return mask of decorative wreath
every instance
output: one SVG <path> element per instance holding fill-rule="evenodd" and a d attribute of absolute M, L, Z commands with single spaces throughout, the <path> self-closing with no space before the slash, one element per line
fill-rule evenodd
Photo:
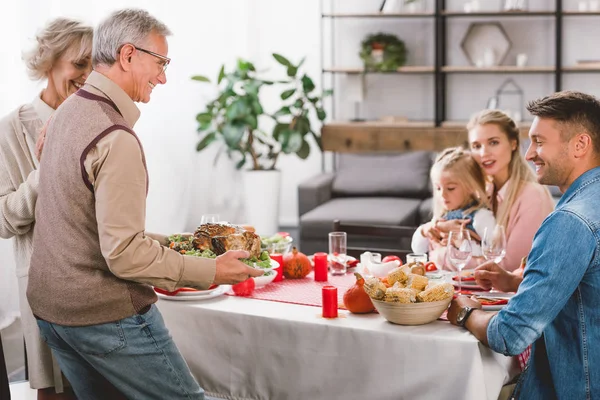
<path fill-rule="evenodd" d="M 361 45 L 360 58 L 364 61 L 365 70 L 378 71 L 394 71 L 406 63 L 407 50 L 404 42 L 394 35 L 382 33 L 378 33 L 367 36 L 362 42 Z"/>

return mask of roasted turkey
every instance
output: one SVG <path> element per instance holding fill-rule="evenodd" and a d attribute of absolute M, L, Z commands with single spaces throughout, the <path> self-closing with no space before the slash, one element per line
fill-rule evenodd
<path fill-rule="evenodd" d="M 229 250 L 245 250 L 250 252 L 250 257 L 255 257 L 259 258 L 261 253 L 261 238 L 256 234 L 236 225 L 226 224 L 219 224 L 209 223 L 200 225 L 194 234 L 194 238 L 193 242 L 195 247 L 200 250 L 205 250 L 209 249 L 218 255 L 222 254 Z"/>

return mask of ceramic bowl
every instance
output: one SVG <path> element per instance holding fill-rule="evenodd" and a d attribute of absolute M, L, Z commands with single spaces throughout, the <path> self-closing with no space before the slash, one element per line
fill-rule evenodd
<path fill-rule="evenodd" d="M 377 310 L 385 319 L 394 324 L 407 325 L 423 325 L 434 321 L 439 318 L 448 307 L 453 298 L 448 299 L 434 302 L 410 303 L 398 303 L 381 301 L 372 299 L 373 304 Z"/>

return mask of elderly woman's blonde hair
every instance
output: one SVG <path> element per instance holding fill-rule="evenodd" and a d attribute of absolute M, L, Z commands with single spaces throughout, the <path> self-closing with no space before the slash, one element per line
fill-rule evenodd
<path fill-rule="evenodd" d="M 61 56 L 66 55 L 77 61 L 82 61 L 91 56 L 93 33 L 93 28 L 75 20 L 60 17 L 53 20 L 43 29 L 36 36 L 36 44 L 32 50 L 24 54 L 23 57 L 30 77 L 35 80 L 45 79 L 55 63 Z"/>
<path fill-rule="evenodd" d="M 470 198 L 466 199 L 464 206 L 470 206 L 464 212 L 465 216 L 481 208 L 489 208 L 489 201 L 486 194 L 485 187 L 485 175 L 482 169 L 469 152 L 459 147 L 444 149 L 437 157 L 435 162 L 430 172 L 431 180 L 434 185 L 434 196 L 433 213 L 436 220 L 442 217 L 446 212 L 443 206 L 441 197 L 435 187 L 435 182 L 438 181 L 440 176 L 443 171 L 447 171 L 456 177 L 457 183 L 463 187 L 466 192 L 470 194 Z"/>
<path fill-rule="evenodd" d="M 538 182 L 531 167 L 528 164 L 520 152 L 520 131 L 515 122 L 505 113 L 499 110 L 487 109 L 479 112 L 472 116 L 467 125 L 467 130 L 470 131 L 479 125 L 483 125 L 492 124 L 497 126 L 507 137 L 510 142 L 517 144 L 511 154 L 511 160 L 509 164 L 509 181 L 506 183 L 507 187 L 505 197 L 497 209 L 493 210 L 498 224 L 507 228 L 511 207 L 515 202 L 524 186 L 528 182 Z M 551 195 L 545 186 L 545 196 L 551 199 Z M 495 188 L 493 196 L 496 196 L 498 188 Z"/>

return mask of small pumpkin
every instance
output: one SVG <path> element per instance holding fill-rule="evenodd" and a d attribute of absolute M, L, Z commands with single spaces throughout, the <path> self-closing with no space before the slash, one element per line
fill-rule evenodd
<path fill-rule="evenodd" d="M 356 283 L 344 293 L 343 300 L 344 305 L 351 313 L 369 313 L 374 310 L 374 306 L 369 296 L 364 289 L 365 280 L 359 273 L 355 273 L 356 279 Z"/>
<path fill-rule="evenodd" d="M 303 278 L 309 274 L 312 268 L 311 263 L 307 256 L 299 251 L 296 247 L 293 247 L 292 251 L 284 255 L 283 260 L 283 273 L 286 279 L 298 279 Z"/>

